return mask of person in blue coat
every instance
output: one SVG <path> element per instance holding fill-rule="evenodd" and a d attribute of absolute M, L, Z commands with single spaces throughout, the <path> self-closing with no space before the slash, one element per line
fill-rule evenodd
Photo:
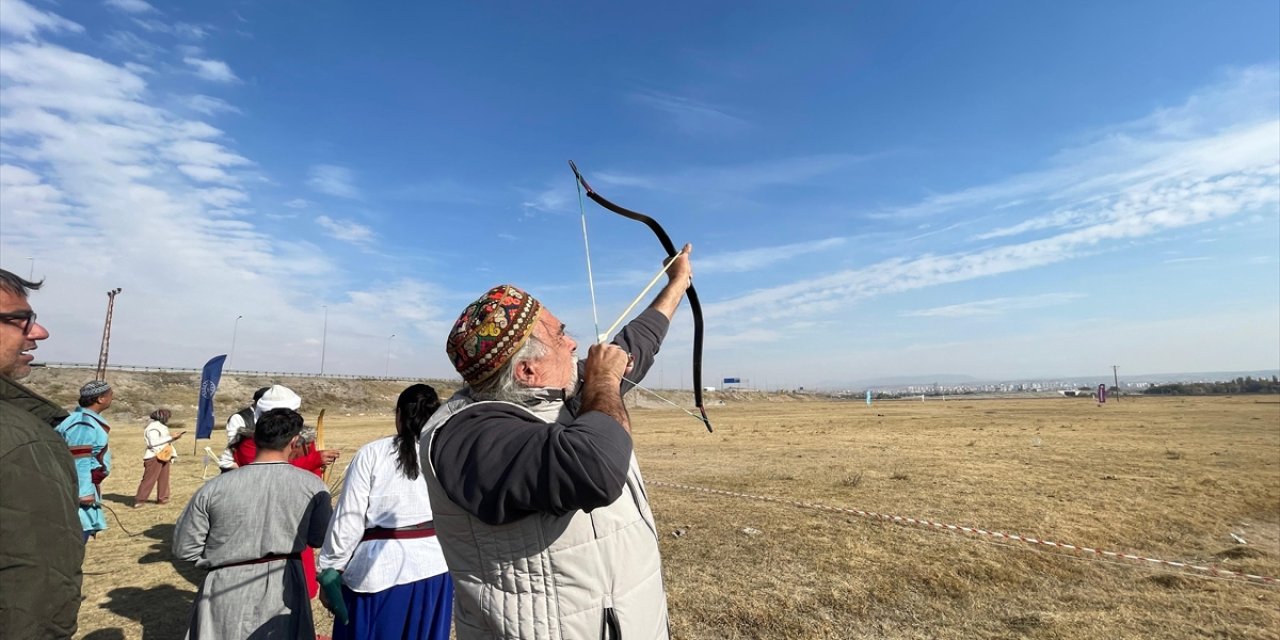
<path fill-rule="evenodd" d="M 112 404 L 113 392 L 108 382 L 96 380 L 85 384 L 80 388 L 79 406 L 58 425 L 57 431 L 65 440 L 74 459 L 78 478 L 79 514 L 85 542 L 107 526 L 101 499 L 101 482 L 111 473 L 111 456 L 108 445 L 110 427 L 101 414 Z"/>

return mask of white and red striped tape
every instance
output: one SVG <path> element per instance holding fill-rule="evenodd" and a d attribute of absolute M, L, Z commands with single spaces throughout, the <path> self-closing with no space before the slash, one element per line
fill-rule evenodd
<path fill-rule="evenodd" d="M 896 524 L 913 525 L 989 537 L 1086 553 L 1099 558 L 1121 559 L 1139 562 L 1217 577 L 1274 585 L 1280 584 L 1280 578 L 1233 571 L 1211 566 L 1202 566 L 1190 563 L 1166 560 L 1145 556 L 1099 549 L 972 527 L 968 527 L 932 521 L 925 519 L 907 517 L 849 508 L 836 507 L 769 496 L 748 494 L 660 481 L 652 481 L 648 484 L 712 494 L 770 502 L 829 512 L 854 514 L 863 517 L 891 522 Z"/>

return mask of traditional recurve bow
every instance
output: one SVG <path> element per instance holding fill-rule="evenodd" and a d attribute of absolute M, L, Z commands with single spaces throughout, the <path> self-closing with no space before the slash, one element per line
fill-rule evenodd
<path fill-rule="evenodd" d="M 314 445 L 318 451 L 323 451 L 325 447 L 324 424 L 325 409 L 322 409 L 317 418 L 316 423 L 316 439 Z M 330 476 L 330 465 L 326 465 L 322 473 L 322 478 L 327 484 Z"/>
<path fill-rule="evenodd" d="M 693 364 L 693 376 L 695 404 L 701 413 L 701 418 L 709 433 L 713 431 L 706 412 L 703 399 L 702 370 L 703 335 L 703 316 L 696 290 L 691 284 L 685 292 L 689 301 L 694 323 Z M 657 221 L 647 215 L 624 208 L 608 200 L 595 191 L 587 182 L 579 171 L 574 162 L 570 159 L 569 164 L 577 180 L 591 200 L 608 210 L 625 217 L 645 224 L 657 237 L 670 258 L 677 255 L 677 251 L 669 236 Z"/>

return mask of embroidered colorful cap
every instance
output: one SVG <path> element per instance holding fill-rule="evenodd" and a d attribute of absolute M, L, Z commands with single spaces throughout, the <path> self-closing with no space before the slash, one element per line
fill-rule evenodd
<path fill-rule="evenodd" d="M 80 389 L 79 393 L 80 397 L 87 400 L 95 398 L 104 394 L 111 390 L 111 386 L 104 380 L 94 380 L 83 385 Z"/>
<path fill-rule="evenodd" d="M 484 382 L 505 365 L 514 354 L 524 345 L 536 326 L 542 307 L 541 303 L 524 291 L 512 285 L 501 285 L 491 289 L 484 295 L 467 306 L 456 322 L 447 339 L 446 351 L 457 371 L 469 386 Z"/>

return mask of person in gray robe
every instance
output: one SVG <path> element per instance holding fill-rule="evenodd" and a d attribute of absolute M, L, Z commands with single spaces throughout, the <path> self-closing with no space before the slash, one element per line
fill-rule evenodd
<path fill-rule="evenodd" d="M 305 546 L 320 547 L 325 539 L 331 514 L 331 501 L 326 485 L 313 474 L 290 465 L 287 460 L 301 453 L 302 416 L 290 409 L 276 409 L 262 414 L 253 433 L 258 455 L 254 462 L 232 473 L 220 475 L 203 485 L 194 495 L 177 522 L 173 545 L 174 555 L 209 571 L 196 595 L 186 636 L 189 640 L 270 639 L 315 639 L 314 625 L 300 554 Z"/>

